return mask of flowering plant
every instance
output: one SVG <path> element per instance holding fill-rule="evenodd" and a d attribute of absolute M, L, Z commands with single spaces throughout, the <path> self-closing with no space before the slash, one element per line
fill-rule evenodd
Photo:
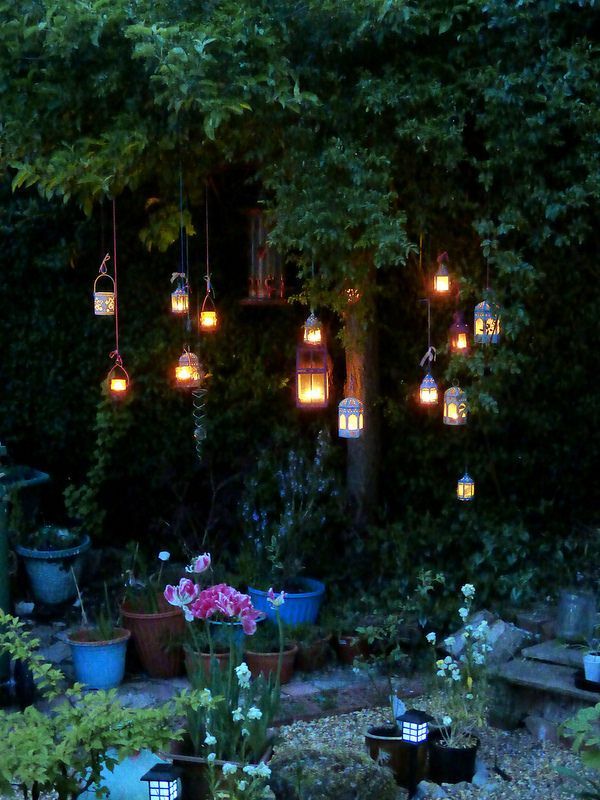
<path fill-rule="evenodd" d="M 157 570 L 151 570 L 146 560 L 139 550 L 139 543 L 133 544 L 133 550 L 129 550 L 129 561 L 125 568 L 125 587 L 124 600 L 131 610 L 146 613 L 156 613 L 160 610 L 159 603 L 163 582 L 163 572 L 165 565 L 170 559 L 170 553 L 166 551 L 160 551 L 157 556 L 160 565 Z"/>
<path fill-rule="evenodd" d="M 427 634 L 426 639 L 434 649 L 435 674 L 439 684 L 444 713 L 440 721 L 441 742 L 449 747 L 469 747 L 473 742 L 473 729 L 484 721 L 487 704 L 486 656 L 491 648 L 487 643 L 488 627 L 487 621 L 483 620 L 476 626 L 467 623 L 476 589 L 470 584 L 465 584 L 461 589 L 463 604 L 458 612 L 464 627 L 460 634 L 464 641 L 462 652 L 456 656 L 448 655 L 443 658 L 436 658 L 435 649 L 438 640 L 434 631 Z M 456 636 L 449 636 L 442 641 L 447 649 L 452 650 L 456 644 Z"/>

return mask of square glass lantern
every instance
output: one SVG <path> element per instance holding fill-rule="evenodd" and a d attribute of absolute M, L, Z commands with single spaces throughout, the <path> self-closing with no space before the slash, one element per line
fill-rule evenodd
<path fill-rule="evenodd" d="M 327 349 L 323 346 L 302 344 L 297 347 L 296 364 L 296 405 L 300 408 L 324 408 L 328 406 L 329 398 L 328 357 Z"/>
<path fill-rule="evenodd" d="M 179 780 L 182 773 L 181 769 L 171 764 L 156 764 L 140 778 L 140 781 L 148 783 L 148 792 L 149 800 L 175 800 L 179 797 L 180 791 Z"/>
<path fill-rule="evenodd" d="M 410 709 L 401 716 L 397 718 L 397 723 L 399 727 L 402 740 L 411 744 L 417 745 L 426 741 L 428 737 L 429 724 L 432 720 L 431 716 L 425 712 L 413 709 Z"/>

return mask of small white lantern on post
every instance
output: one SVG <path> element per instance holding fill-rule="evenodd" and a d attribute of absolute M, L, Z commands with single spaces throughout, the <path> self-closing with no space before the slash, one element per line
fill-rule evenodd
<path fill-rule="evenodd" d="M 149 800 L 177 800 L 180 794 L 179 787 L 179 780 L 182 773 L 181 769 L 171 764 L 156 764 L 140 778 L 140 781 L 148 783 Z"/>

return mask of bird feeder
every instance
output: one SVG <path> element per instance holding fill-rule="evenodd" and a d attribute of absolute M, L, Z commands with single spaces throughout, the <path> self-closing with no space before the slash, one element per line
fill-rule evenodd
<path fill-rule="evenodd" d="M 296 360 L 296 405 L 300 408 L 327 408 L 329 397 L 328 374 L 328 353 L 325 346 L 312 344 L 301 344 L 297 347 Z"/>
<path fill-rule="evenodd" d="M 179 796 L 179 780 L 182 774 L 182 770 L 173 764 L 156 764 L 140 778 L 140 781 L 148 783 L 148 794 L 149 800 L 176 800 Z"/>
<path fill-rule="evenodd" d="M 437 257 L 438 268 L 433 279 L 433 289 L 436 294 L 447 294 L 450 289 L 450 280 L 447 265 L 448 257 L 447 253 L 442 253 Z"/>
<path fill-rule="evenodd" d="M 103 260 L 99 269 L 99 273 L 94 282 L 93 288 L 94 314 L 97 316 L 115 316 L 115 281 L 107 272 L 106 263 L 111 257 L 107 254 Z M 99 288 L 101 280 L 103 288 Z"/>
<path fill-rule="evenodd" d="M 362 402 L 356 398 L 352 397 L 346 397 L 340 403 L 338 407 L 338 433 L 341 438 L 350 438 L 354 439 L 359 438 L 364 427 L 364 406 Z"/>
<path fill-rule="evenodd" d="M 176 386 L 183 389 L 194 389 L 200 387 L 202 380 L 202 369 L 197 355 L 184 348 L 183 352 L 179 359 L 178 364 L 175 369 Z"/>
<path fill-rule="evenodd" d="M 322 323 L 317 318 L 314 313 L 311 312 L 303 327 L 303 340 L 305 344 L 312 345 L 319 345 L 324 344 L 324 336 Z"/>
<path fill-rule="evenodd" d="M 428 372 L 423 379 L 420 385 L 419 394 L 420 403 L 423 405 L 435 405 L 438 401 L 438 390 L 437 385 L 432 375 Z"/>
<path fill-rule="evenodd" d="M 464 425 L 467 423 L 468 406 L 466 394 L 459 386 L 453 386 L 445 391 L 444 397 L 443 420 L 444 424 L 455 426 Z"/>
<path fill-rule="evenodd" d="M 453 322 L 449 329 L 449 345 L 451 352 L 456 353 L 468 354 L 470 348 L 469 337 L 469 329 L 464 320 L 462 312 L 456 311 L 453 316 Z"/>
<path fill-rule="evenodd" d="M 457 498 L 461 501 L 470 501 L 474 498 L 475 490 L 475 485 L 473 480 L 466 471 L 462 478 L 458 481 L 457 488 Z"/>
<path fill-rule="evenodd" d="M 474 339 L 476 343 L 483 344 L 495 344 L 499 342 L 500 338 L 500 319 L 498 309 L 494 309 L 488 301 L 484 300 L 475 306 L 474 313 Z"/>

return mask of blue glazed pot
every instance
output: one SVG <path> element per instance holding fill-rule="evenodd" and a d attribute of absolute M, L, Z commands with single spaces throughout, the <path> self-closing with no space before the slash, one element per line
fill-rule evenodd
<path fill-rule="evenodd" d="M 35 600 L 50 605 L 55 605 L 68 601 L 76 596 L 75 582 L 71 573 L 71 566 L 79 583 L 84 560 L 83 556 L 91 546 L 90 538 L 85 534 L 80 544 L 75 547 L 61 550 L 39 550 L 31 549 L 21 545 L 16 545 L 15 550 L 23 559 Z"/>
<path fill-rule="evenodd" d="M 244 648 L 245 636 L 241 622 L 226 622 L 209 620 L 211 638 L 214 646 L 225 648 L 229 648 L 233 636 L 233 642 L 235 647 L 240 650 Z"/>
<path fill-rule="evenodd" d="M 306 623 L 312 624 L 316 622 L 325 591 L 325 585 L 316 579 L 302 578 L 300 582 L 306 587 L 306 591 L 301 593 L 286 593 L 284 604 L 279 609 L 282 622 L 287 625 L 294 626 Z M 270 620 L 276 621 L 276 612 L 267 601 L 268 592 L 248 586 L 248 592 L 255 608 L 265 613 Z"/>
<path fill-rule="evenodd" d="M 73 633 L 68 639 L 71 650 L 76 681 L 82 683 L 91 688 L 104 690 L 115 688 L 122 682 L 124 674 L 127 643 L 131 634 L 129 630 L 119 628 L 115 630 L 115 638 L 108 641 L 88 641 L 88 631 L 82 630 Z"/>

